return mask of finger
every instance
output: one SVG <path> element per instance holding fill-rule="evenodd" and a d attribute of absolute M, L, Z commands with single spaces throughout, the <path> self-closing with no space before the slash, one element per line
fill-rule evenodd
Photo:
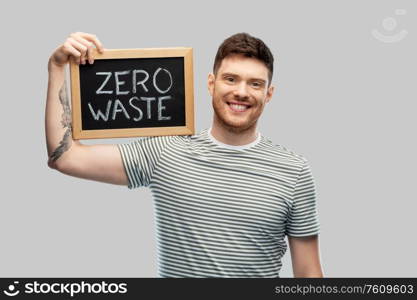
<path fill-rule="evenodd" d="M 79 51 L 81 55 L 80 56 L 80 62 L 81 64 L 85 64 L 86 61 L 87 47 L 85 46 L 81 43 L 74 39 L 74 38 L 71 37 L 67 39 L 75 49 Z"/>
<path fill-rule="evenodd" d="M 62 45 L 63 53 L 71 58 L 75 62 L 78 64 L 80 64 L 80 60 L 81 54 L 78 50 L 74 48 L 70 42 L 67 41 Z"/>
<path fill-rule="evenodd" d="M 94 56 L 93 58 L 94 50 L 94 44 L 91 42 L 83 38 L 78 35 L 75 35 L 71 37 L 76 40 L 78 42 L 83 45 L 87 48 L 86 55 L 90 65 L 94 63 Z"/>
<path fill-rule="evenodd" d="M 98 39 L 96 35 L 87 33 L 81 33 L 83 32 L 79 33 L 81 37 L 82 37 L 93 43 L 97 49 L 100 53 L 103 53 L 104 49 L 103 45 L 102 44 L 99 39 Z"/>

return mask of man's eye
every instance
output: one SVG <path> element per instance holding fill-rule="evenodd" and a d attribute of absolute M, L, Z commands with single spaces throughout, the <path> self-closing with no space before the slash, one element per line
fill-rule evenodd
<path fill-rule="evenodd" d="M 226 77 L 226 81 L 230 82 L 234 82 L 234 78 L 232 77 Z"/>
<path fill-rule="evenodd" d="M 262 86 L 260 82 L 254 82 L 253 81 L 252 86 L 257 87 L 261 87 Z"/>

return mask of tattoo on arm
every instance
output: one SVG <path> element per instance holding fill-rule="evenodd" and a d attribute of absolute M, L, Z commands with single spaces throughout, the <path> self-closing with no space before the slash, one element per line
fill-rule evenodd
<path fill-rule="evenodd" d="M 49 158 L 55 161 L 65 152 L 70 148 L 72 141 L 72 133 L 71 114 L 71 110 L 69 102 L 69 99 L 66 88 L 66 82 L 65 80 L 59 92 L 59 99 L 63 107 L 63 111 L 61 123 L 63 128 L 67 128 L 62 139 L 59 144 L 59 145 L 53 152 Z"/>

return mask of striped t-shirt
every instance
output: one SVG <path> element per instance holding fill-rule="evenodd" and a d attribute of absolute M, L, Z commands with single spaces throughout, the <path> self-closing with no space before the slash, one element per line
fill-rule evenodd
<path fill-rule="evenodd" d="M 314 181 L 308 164 L 305 158 L 279 145 L 275 145 L 268 139 L 259 133 L 256 141 L 244 146 L 232 146 L 223 144 L 215 140 L 207 128 L 195 136 L 164 136 L 143 138 L 128 144 L 120 144 L 119 148 L 129 181 L 128 188 L 150 187 L 154 199 L 157 236 L 158 263 L 159 275 L 163 277 L 278 277 L 282 265 L 281 260 L 287 248 L 284 235 L 299 237 L 314 235 L 319 233 L 319 225 Z"/>

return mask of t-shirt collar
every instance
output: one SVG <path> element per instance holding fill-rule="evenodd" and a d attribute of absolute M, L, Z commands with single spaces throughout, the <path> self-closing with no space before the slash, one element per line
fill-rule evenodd
<path fill-rule="evenodd" d="M 212 128 L 210 127 L 207 132 L 209 138 L 212 142 L 220 147 L 236 150 L 244 150 L 253 147 L 259 143 L 261 139 L 261 136 L 259 132 L 257 134 L 257 138 L 252 142 L 248 144 L 242 145 L 231 145 L 223 143 L 214 138 L 211 133 Z"/>

